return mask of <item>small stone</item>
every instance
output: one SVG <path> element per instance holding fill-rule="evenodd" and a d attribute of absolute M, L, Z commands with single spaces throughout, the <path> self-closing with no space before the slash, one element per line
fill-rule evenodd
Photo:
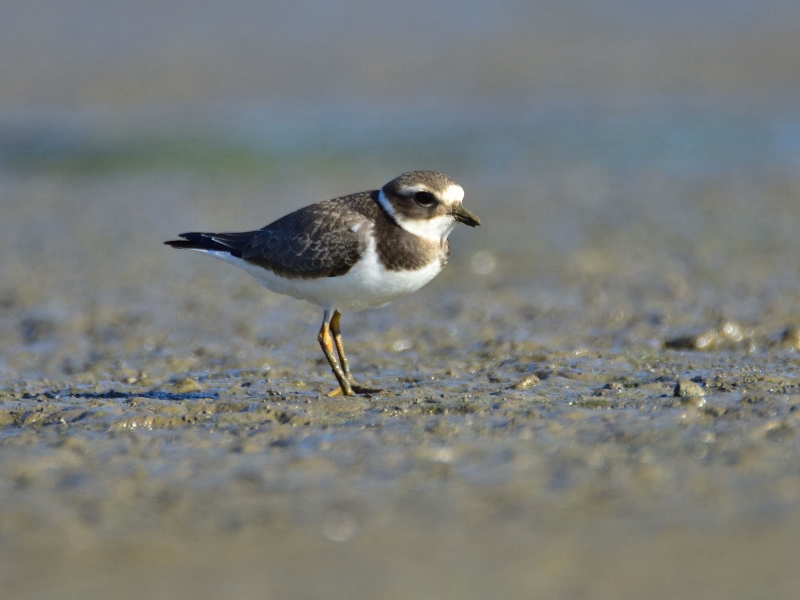
<path fill-rule="evenodd" d="M 138 372 L 136 370 L 129 368 L 120 368 L 119 373 L 118 382 L 130 384 L 134 383 L 137 379 Z"/>
<path fill-rule="evenodd" d="M 514 385 L 512 389 L 519 390 L 525 390 L 539 383 L 540 379 L 536 374 L 530 374 Z"/>
<path fill-rule="evenodd" d="M 132 368 L 125 368 L 119 370 L 119 382 L 131 385 L 137 384 L 136 385 L 146 386 L 152 384 L 148 375 L 144 371 L 131 369 Z"/>
<path fill-rule="evenodd" d="M 412 348 L 412 342 L 407 339 L 402 339 L 394 342 L 392 347 L 395 352 L 401 352 Z"/>
<path fill-rule="evenodd" d="M 737 323 L 732 321 L 724 321 L 719 327 L 705 330 L 695 334 L 681 336 L 665 341 L 665 347 L 675 349 L 702 351 L 709 351 L 720 347 L 724 345 L 734 347 L 741 345 L 747 339 L 745 330 Z"/>
<path fill-rule="evenodd" d="M 732 321 L 726 321 L 719 327 L 718 332 L 719 335 L 729 341 L 740 343 L 745 337 L 740 325 Z"/>
<path fill-rule="evenodd" d="M 682 398 L 692 396 L 704 396 L 705 392 L 701 386 L 695 382 L 687 379 L 680 379 L 677 383 L 674 389 L 674 396 Z"/>
<path fill-rule="evenodd" d="M 783 331 L 781 341 L 782 345 L 796 350 L 800 350 L 800 327 L 795 325 L 787 328 Z"/>
<path fill-rule="evenodd" d="M 186 377 L 177 380 L 170 388 L 170 392 L 180 394 L 196 392 L 202 391 L 202 387 L 196 380 Z"/>
<path fill-rule="evenodd" d="M 710 329 L 702 332 L 698 334 L 678 337 L 665 341 L 665 347 L 673 349 L 696 350 L 710 350 L 719 343 L 719 335 L 717 330 Z"/>

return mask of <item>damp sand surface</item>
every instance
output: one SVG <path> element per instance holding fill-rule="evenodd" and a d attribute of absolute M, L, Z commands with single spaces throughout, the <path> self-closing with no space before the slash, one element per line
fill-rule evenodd
<path fill-rule="evenodd" d="M 800 587 L 797 558 L 800 548 L 800 287 L 797 281 L 797 180 L 793 173 L 761 170 L 672 175 L 617 173 L 612 166 L 558 165 L 542 172 L 506 171 L 504 184 L 459 162 L 447 171 L 466 186 L 466 205 L 483 219 L 484 227 L 454 232 L 452 263 L 426 288 L 385 308 L 344 315 L 342 327 L 354 374 L 363 383 L 386 391 L 367 397 L 328 397 L 336 384 L 315 340 L 322 314 L 314 307 L 266 292 L 231 266 L 161 246 L 161 242 L 186 229 L 235 229 L 264 224 L 290 208 L 371 180 L 358 166 L 310 169 L 314 177 L 209 176 L 201 172 L 13 171 L 4 175 L 0 304 L 0 584 L 3 598 L 489 598 L 795 598 Z"/>

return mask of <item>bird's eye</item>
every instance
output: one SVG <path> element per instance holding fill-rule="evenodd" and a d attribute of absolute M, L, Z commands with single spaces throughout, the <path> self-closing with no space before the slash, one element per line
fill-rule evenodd
<path fill-rule="evenodd" d="M 423 191 L 414 193 L 414 201 L 420 205 L 425 207 L 429 207 L 435 203 L 435 197 L 431 193 Z"/>

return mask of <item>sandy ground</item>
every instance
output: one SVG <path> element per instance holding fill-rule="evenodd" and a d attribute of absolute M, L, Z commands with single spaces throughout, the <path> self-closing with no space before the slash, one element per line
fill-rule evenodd
<path fill-rule="evenodd" d="M 484 219 L 484 228 L 454 233 L 454 262 L 427 288 L 386 308 L 343 317 L 344 336 L 357 377 L 386 391 L 373 397 L 327 398 L 335 383 L 315 341 L 320 315 L 315 307 L 267 293 L 230 266 L 159 245 L 180 230 L 267 220 L 341 183 L 339 174 L 307 184 L 144 173 L 140 175 L 9 174 L 5 177 L 0 332 L 0 577 L 4 598 L 412 598 L 546 597 L 551 598 L 794 598 L 800 588 L 796 559 L 800 550 L 800 373 L 795 241 L 789 236 L 796 185 L 792 179 L 699 181 L 670 193 L 697 201 L 698 214 L 672 202 L 673 224 L 625 221 L 625 194 L 612 221 L 563 217 L 585 233 L 578 243 L 547 242 L 547 218 L 520 224 L 513 204 L 496 199 L 490 182 L 477 182 L 465 202 Z M 539 215 L 558 214 L 559 195 L 544 193 Z M 265 210 L 262 198 L 282 198 Z M 508 232 L 527 232 L 512 243 Z"/>

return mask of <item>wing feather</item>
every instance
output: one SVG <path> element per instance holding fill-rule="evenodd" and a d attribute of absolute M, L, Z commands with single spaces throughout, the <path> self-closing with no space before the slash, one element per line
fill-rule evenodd
<path fill-rule="evenodd" d="M 372 223 L 369 212 L 377 210 L 369 192 L 321 202 L 299 209 L 256 231 L 224 233 L 189 232 L 180 234 L 181 240 L 173 240 L 164 243 L 177 248 L 222 251 L 274 272 L 278 275 L 289 278 L 312 278 L 341 276 L 348 272 L 365 252 L 370 228 L 362 225 Z"/>

